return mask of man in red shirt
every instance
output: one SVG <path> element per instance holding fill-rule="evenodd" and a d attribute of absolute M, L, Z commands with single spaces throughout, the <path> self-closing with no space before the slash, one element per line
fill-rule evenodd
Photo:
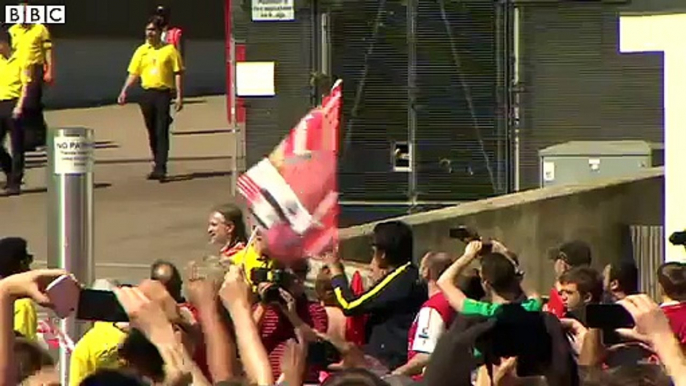
<path fill-rule="evenodd" d="M 592 255 L 590 246 L 585 242 L 579 240 L 575 240 L 563 244 L 557 248 L 552 249 L 549 253 L 550 259 L 554 261 L 554 269 L 558 280 L 564 273 L 573 268 L 590 266 L 592 261 Z M 554 314 L 559 318 L 563 318 L 567 311 L 560 293 L 561 287 L 557 279 L 554 287 L 550 290 L 548 303 L 544 306 L 544 310 Z"/>
<path fill-rule="evenodd" d="M 408 362 L 394 370 L 392 374 L 410 376 L 417 380 L 421 380 L 424 369 L 428 363 L 438 341 L 451 324 L 455 316 L 455 312 L 437 285 L 436 282 L 441 275 L 453 262 L 449 254 L 428 252 L 422 259 L 420 265 L 420 272 L 422 279 L 426 281 L 429 299 L 423 304 L 409 330 L 408 343 Z"/>
<path fill-rule="evenodd" d="M 283 309 L 286 299 L 281 304 L 267 303 L 263 301 L 257 304 L 253 315 L 257 324 L 263 344 L 267 352 L 272 369 L 274 379 L 278 379 L 281 375 L 281 360 L 289 340 L 296 339 L 295 327 Z M 328 317 L 324 307 L 318 303 L 309 301 L 306 296 L 304 283 L 310 268 L 305 259 L 291 265 L 285 272 L 281 287 L 288 292 L 295 302 L 294 307 L 296 315 L 302 322 L 320 333 L 326 333 L 328 328 Z M 324 370 L 310 365 L 304 379 L 305 383 L 318 383 L 319 371 Z M 260 283 L 257 288 L 262 296 L 268 287 L 277 284 Z"/>
<path fill-rule="evenodd" d="M 672 329 L 677 336 L 682 346 L 686 344 L 686 264 L 678 262 L 669 262 L 661 265 L 658 270 L 657 274 L 659 283 L 661 288 L 662 300 L 661 308 L 669 320 Z"/>

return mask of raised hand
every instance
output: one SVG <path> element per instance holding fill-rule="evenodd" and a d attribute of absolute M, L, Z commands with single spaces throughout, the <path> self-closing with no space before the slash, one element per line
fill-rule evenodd
<path fill-rule="evenodd" d="M 33 270 L 22 273 L 11 275 L 0 280 L 0 293 L 17 299 L 22 298 L 30 298 L 42 306 L 51 307 L 50 301 L 45 292 L 46 287 L 54 280 L 64 275 L 68 275 L 68 272 L 60 269 L 40 269 L 38 270 Z"/>

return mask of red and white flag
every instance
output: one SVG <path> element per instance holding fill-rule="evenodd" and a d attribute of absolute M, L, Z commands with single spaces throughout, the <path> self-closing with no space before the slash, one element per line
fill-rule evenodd
<path fill-rule="evenodd" d="M 237 189 L 247 201 L 253 215 L 262 228 L 266 230 L 263 236 L 267 241 L 270 256 L 282 259 L 291 259 L 303 257 L 315 257 L 338 242 L 338 203 L 337 170 L 338 140 L 342 99 L 342 81 L 338 80 L 320 106 L 310 111 L 268 157 L 259 162 L 238 178 Z"/>

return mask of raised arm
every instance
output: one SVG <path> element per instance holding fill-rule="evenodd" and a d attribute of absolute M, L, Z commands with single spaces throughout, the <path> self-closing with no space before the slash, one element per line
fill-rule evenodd
<path fill-rule="evenodd" d="M 454 262 L 438 279 L 437 284 L 452 307 L 458 312 L 462 312 L 464 308 L 464 302 L 468 299 L 465 293 L 456 285 L 457 279 L 462 273 L 478 256 L 478 254 L 482 247 L 481 241 L 472 241 L 467 246 L 463 255 Z"/>

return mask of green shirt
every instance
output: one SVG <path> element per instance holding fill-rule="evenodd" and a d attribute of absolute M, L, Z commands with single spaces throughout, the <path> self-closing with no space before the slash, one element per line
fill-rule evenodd
<path fill-rule="evenodd" d="M 463 304 L 461 315 L 470 316 L 494 317 L 503 305 L 469 299 L 466 299 Z M 540 299 L 530 298 L 520 304 L 526 311 L 535 312 L 541 311 L 543 307 L 543 303 Z M 474 357 L 479 358 L 482 354 L 476 349 L 474 349 Z"/>
<path fill-rule="evenodd" d="M 502 304 L 497 304 L 486 302 L 469 299 L 466 299 L 463 304 L 461 314 L 467 316 L 476 316 L 491 317 L 495 316 L 498 311 L 502 306 Z M 519 304 L 527 311 L 536 312 L 542 311 L 543 303 L 540 299 L 531 298 Z"/>

